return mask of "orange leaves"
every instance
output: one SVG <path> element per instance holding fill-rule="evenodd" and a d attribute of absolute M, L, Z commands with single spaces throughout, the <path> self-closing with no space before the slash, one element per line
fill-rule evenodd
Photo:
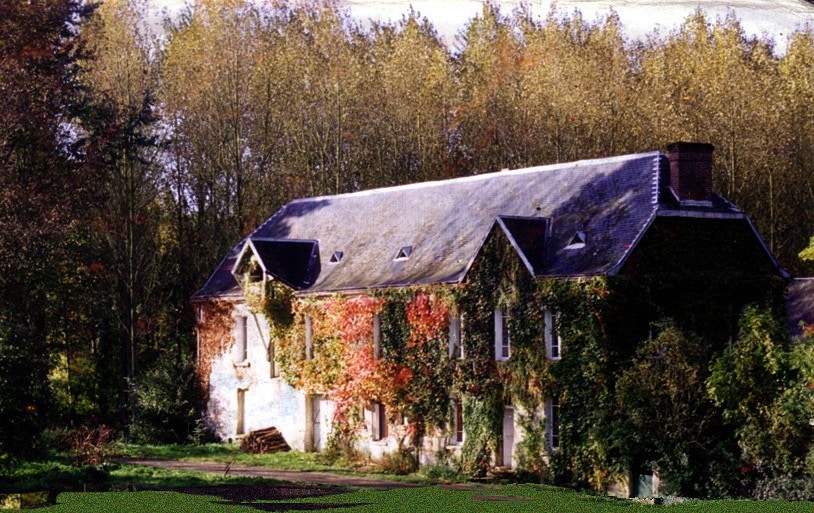
<path fill-rule="evenodd" d="M 399 298 L 396 305 L 404 308 L 403 321 L 384 318 L 382 322 L 381 344 L 389 349 L 384 358 L 374 359 L 374 316 L 382 314 L 385 300 L 368 296 L 346 297 L 338 296 L 317 300 L 297 301 L 294 308 L 299 320 L 292 334 L 295 339 L 302 338 L 302 319 L 308 314 L 312 324 L 314 356 L 312 360 L 298 360 L 298 365 L 287 367 L 297 374 L 296 387 L 306 391 L 327 393 L 336 405 L 334 421 L 336 431 L 348 434 L 356 430 L 362 421 L 360 405 L 377 402 L 384 404 L 393 412 L 422 412 L 435 403 L 438 391 L 433 388 L 440 382 L 437 374 L 445 369 L 437 364 L 446 354 L 446 332 L 448 328 L 449 308 L 445 301 L 435 293 L 416 292 L 412 299 L 406 302 Z M 406 321 L 405 329 L 387 330 L 387 323 Z M 407 340 L 392 340 L 387 337 L 405 337 Z M 290 351 L 290 347 L 281 345 L 281 351 Z M 415 401 L 422 402 L 423 406 L 416 409 Z"/>
<path fill-rule="evenodd" d="M 359 344 L 373 340 L 373 316 L 381 311 L 383 301 L 366 296 L 361 296 L 348 299 L 340 298 L 329 300 L 324 306 L 325 319 L 326 327 L 334 333 L 339 334 L 346 346 L 350 344 Z"/>
<path fill-rule="evenodd" d="M 234 320 L 232 316 L 233 303 L 227 301 L 209 300 L 197 304 L 198 314 L 197 328 L 199 336 L 198 361 L 197 373 L 203 390 L 208 394 L 211 369 L 216 360 L 226 353 L 232 342 L 232 331 L 234 327 Z"/>
<path fill-rule="evenodd" d="M 407 321 L 410 327 L 410 338 L 407 345 L 408 348 L 424 346 L 428 341 L 440 338 L 448 327 L 449 315 L 449 308 L 445 302 L 433 294 L 419 293 L 412 302 L 407 305 L 406 310 Z"/>

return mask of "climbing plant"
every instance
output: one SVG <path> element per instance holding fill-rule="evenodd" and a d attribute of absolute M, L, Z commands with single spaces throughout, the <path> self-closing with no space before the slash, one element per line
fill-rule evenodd
<path fill-rule="evenodd" d="M 209 381 L 213 363 L 219 358 L 226 353 L 233 343 L 233 332 L 235 323 L 232 315 L 233 303 L 219 300 L 210 300 L 195 304 L 198 318 L 198 355 L 197 374 L 202 391 L 206 394 L 209 389 Z"/>
<path fill-rule="evenodd" d="M 688 321 L 670 323 L 662 303 L 689 277 L 668 262 L 658 261 L 672 271 L 649 267 L 643 259 L 633 260 L 626 273 L 619 276 L 534 279 L 502 230 L 496 228 L 484 243 L 463 284 L 389 289 L 353 296 L 293 297 L 274 291 L 275 310 L 267 307 L 264 312 L 271 324 L 280 327 L 276 359 L 288 383 L 308 394 L 326 394 L 336 405 L 330 444 L 351 447 L 363 431 L 364 409 L 374 403 L 383 405 L 400 447 L 416 457 L 425 435 L 452 436 L 452 399 L 461 400 L 465 437 L 457 465 L 469 475 L 486 475 L 501 454 L 505 407 L 511 406 L 522 434 L 516 441 L 513 461 L 535 478 L 604 491 L 613 483 L 625 481 L 632 471 L 648 472 L 659 465 L 665 477 L 672 475 L 675 488 L 695 494 L 730 492 L 740 486 L 727 464 L 704 458 L 698 440 L 710 441 L 710 451 L 724 462 L 735 461 L 735 432 L 722 428 L 719 415 L 704 396 L 693 395 L 691 405 L 679 389 L 664 400 L 674 411 L 703 404 L 703 430 L 668 447 L 659 436 L 648 436 L 663 427 L 647 412 L 664 379 L 665 387 L 693 374 L 695 393 L 708 374 L 707 363 L 725 325 L 701 322 L 703 296 L 687 308 L 693 325 L 704 329 L 692 338 L 697 354 L 690 355 L 680 349 L 687 338 L 679 331 Z M 450 357 L 450 314 L 454 311 L 461 316 L 464 358 Z M 546 400 L 559 404 L 559 445 L 554 451 L 547 435 Z M 504 318 L 510 339 L 510 358 L 496 359 L 496 318 Z M 556 334 L 560 339 L 561 358 L 551 361 L 546 354 L 546 320 L 556 317 Z M 653 371 L 673 360 L 659 356 L 661 348 L 689 371 L 679 374 Z M 312 358 L 306 358 L 305 320 L 310 323 Z M 722 300 L 737 306 L 738 298 L 721 294 Z M 637 376 L 652 378 L 648 389 Z M 685 292 L 680 298 L 687 304 L 694 299 Z M 755 286 L 751 297 L 759 297 L 762 287 Z M 653 245 L 645 248 L 651 253 L 664 249 Z M 715 305 L 720 312 L 735 306 Z M 683 458 L 699 461 L 686 466 Z"/>

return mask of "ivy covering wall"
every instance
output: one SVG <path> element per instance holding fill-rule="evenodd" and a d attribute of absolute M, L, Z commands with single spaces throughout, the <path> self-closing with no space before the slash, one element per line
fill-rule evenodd
<path fill-rule="evenodd" d="M 265 312 L 276 333 L 276 359 L 287 383 L 309 394 L 325 394 L 337 404 L 330 446 L 352 448 L 363 431 L 364 409 L 381 402 L 402 449 L 416 456 L 425 435 L 451 438 L 452 400 L 462 400 L 465 437 L 458 464 L 470 476 L 484 475 L 492 468 L 501 445 L 504 406 L 511 405 L 523 433 L 513 456 L 519 470 L 534 478 L 603 491 L 613 482 L 624 482 L 633 473 L 658 472 L 673 492 L 694 495 L 741 494 L 758 476 L 743 476 L 740 470 L 750 455 L 740 450 L 746 431 L 737 429 L 721 414 L 723 401 L 709 391 L 710 363 L 730 349 L 725 335 L 737 336 L 737 320 L 746 301 L 756 303 L 769 312 L 776 308 L 783 281 L 767 275 L 749 276 L 748 263 L 734 273 L 701 273 L 693 266 L 682 268 L 666 249 L 646 240 L 621 276 L 605 277 L 533 279 L 504 233 L 496 227 L 486 241 L 462 285 L 387 289 L 354 296 L 293 297 L 289 313 L 285 307 L 289 299 L 266 301 Z M 503 362 L 495 359 L 495 308 L 505 310 L 511 341 L 511 357 Z M 561 359 L 552 362 L 546 356 L 546 309 L 555 312 L 563 350 Z M 453 307 L 462 315 L 464 359 L 449 357 L 449 318 Z M 551 397 L 560 404 L 559 448 L 553 451 L 546 436 L 545 403 Z M 790 463 L 785 454 L 781 467 L 805 473 L 805 454 Z M 677 235 L 670 240 L 677 259 L 686 257 L 680 246 L 694 243 Z M 313 358 L 306 358 L 305 324 L 308 317 L 312 327 Z M 797 428 L 796 447 L 810 447 L 811 433 Z M 715 307 L 704 309 L 709 297 L 687 289 L 715 290 Z M 380 326 L 378 358 L 374 354 L 374 316 Z M 709 243 L 710 258 L 731 258 Z M 671 292 L 678 295 L 683 310 L 670 303 Z M 760 476 L 773 475 L 767 465 Z"/>

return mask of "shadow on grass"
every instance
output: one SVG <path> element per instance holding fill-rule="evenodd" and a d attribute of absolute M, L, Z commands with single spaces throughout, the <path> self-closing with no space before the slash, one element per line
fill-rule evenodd
<path fill-rule="evenodd" d="M 322 485 L 292 484 L 283 483 L 264 485 L 223 485 L 173 488 L 172 491 L 183 494 L 213 496 L 220 497 L 224 501 L 213 501 L 212 504 L 231 506 L 247 506 L 260 511 L 276 512 L 325 510 L 339 508 L 346 508 L 366 505 L 370 503 L 274 503 L 257 501 L 278 501 L 316 497 L 322 497 L 344 493 L 351 491 L 344 487 L 332 485 Z"/>
<path fill-rule="evenodd" d="M 245 506 L 250 507 L 259 511 L 274 512 L 303 511 L 310 511 L 325 510 L 339 508 L 349 508 L 367 505 L 371 503 L 251 503 L 241 502 L 237 503 L 227 502 L 215 502 L 212 504 L 238 506 Z"/>

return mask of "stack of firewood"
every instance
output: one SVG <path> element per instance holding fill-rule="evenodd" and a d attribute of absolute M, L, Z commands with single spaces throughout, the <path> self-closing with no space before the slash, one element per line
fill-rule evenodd
<path fill-rule="evenodd" d="M 242 441 L 241 444 L 241 450 L 248 453 L 261 454 L 285 451 L 289 451 L 290 447 L 284 439 L 280 431 L 274 427 L 270 427 L 250 432 Z"/>

